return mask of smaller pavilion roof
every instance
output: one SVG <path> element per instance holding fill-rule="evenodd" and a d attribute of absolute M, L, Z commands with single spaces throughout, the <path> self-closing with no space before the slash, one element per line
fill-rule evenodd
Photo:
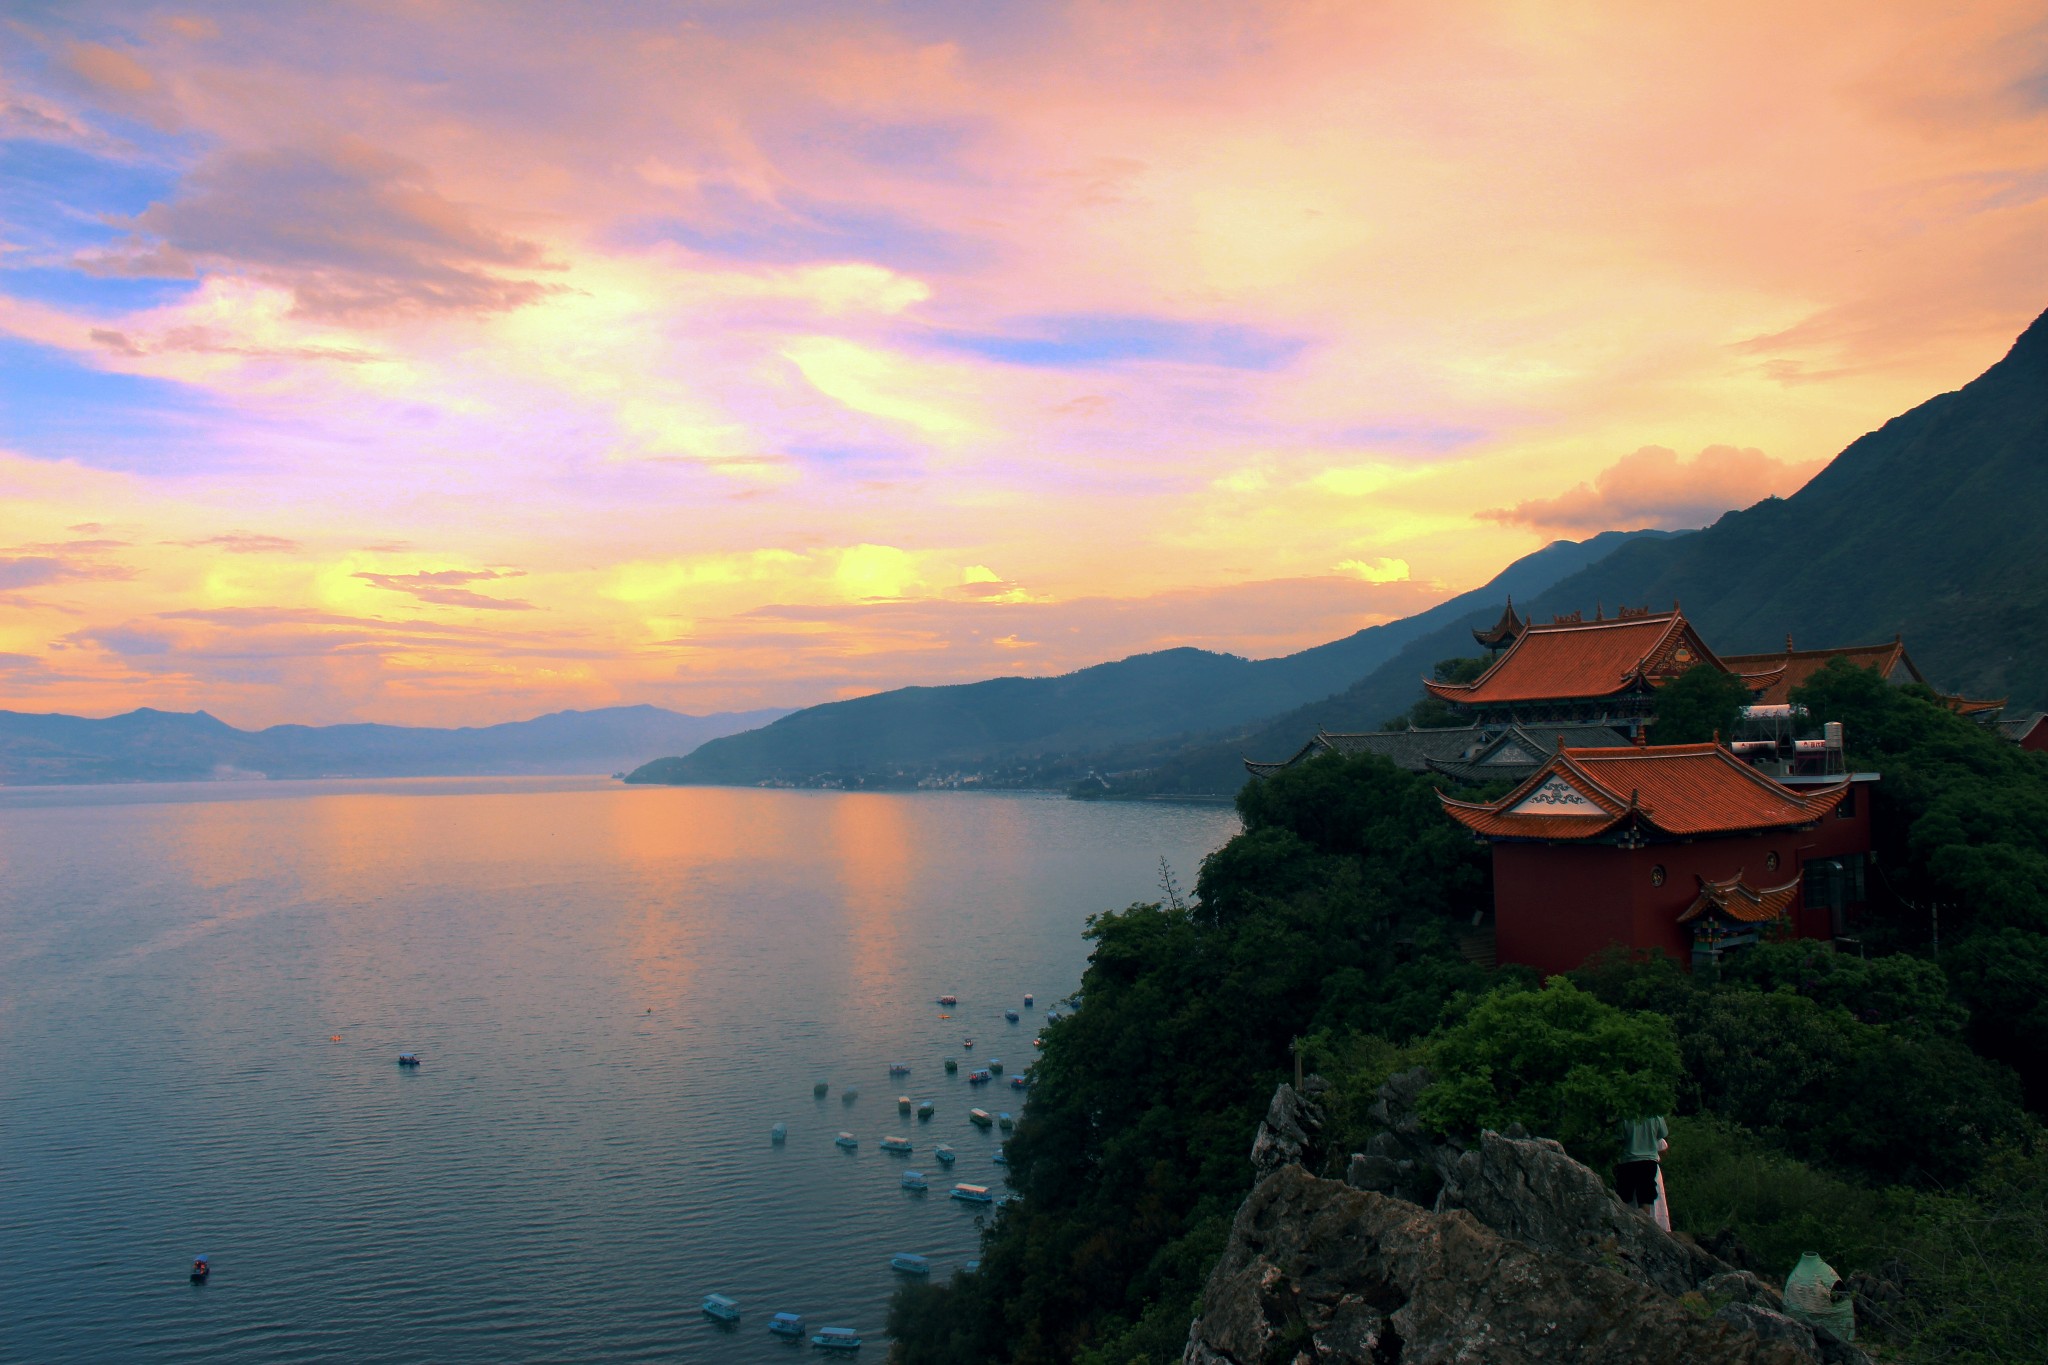
<path fill-rule="evenodd" d="M 1809 825 L 1836 807 L 1849 787 L 1846 780 L 1825 789 L 1796 790 L 1758 772 L 1717 743 L 1609 748 L 1560 748 L 1547 763 L 1505 796 L 1491 803 L 1462 802 L 1437 793 L 1446 813 L 1484 838 L 1580 842 L 1630 830 L 1677 838 Z"/>
<path fill-rule="evenodd" d="M 1444 701 L 1470 706 L 1569 699 L 1598 699 L 1646 688 L 1703 663 L 1736 673 L 1713 653 L 1678 609 L 1658 614 L 1624 609 L 1620 617 L 1584 622 L 1579 612 L 1546 624 L 1530 623 L 1486 673 L 1467 685 L 1424 680 L 1425 690 Z M 1774 670 L 1763 670 L 1758 677 L 1745 677 L 1753 688 L 1768 688 L 1774 680 Z"/>
<path fill-rule="evenodd" d="M 1719 882 L 1699 876 L 1699 891 L 1693 902 L 1678 917 L 1678 923 L 1686 924 L 1706 915 L 1716 915 L 1739 923 L 1752 924 L 1766 923 L 1776 919 L 1788 911 L 1800 885 L 1799 879 L 1795 878 L 1781 886 L 1761 890 L 1748 887 L 1739 873 L 1734 877 Z"/>
<path fill-rule="evenodd" d="M 1509 595 L 1502 615 L 1493 627 L 1485 629 L 1473 629 L 1472 633 L 1475 640 L 1481 647 L 1491 650 L 1500 648 L 1510 643 L 1522 633 L 1527 624 L 1516 613 Z"/>
<path fill-rule="evenodd" d="M 2001 719 L 1996 722 L 1999 731 L 2008 739 L 2016 743 L 2024 743 L 2044 721 L 2048 721 L 2048 712 L 2037 711 L 2017 718 Z"/>
<path fill-rule="evenodd" d="M 1550 726 L 1510 724 L 1500 728 L 1493 738 L 1479 745 L 1466 756 L 1448 759 L 1432 757 L 1426 763 L 1430 770 L 1462 782 L 1483 782 L 1521 778 L 1546 761 L 1560 746 L 1579 748 L 1623 747 L 1634 743 L 1628 735 L 1613 727 L 1586 725 L 1554 725 Z"/>
<path fill-rule="evenodd" d="M 1433 760 L 1453 760 L 1469 755 L 1496 732 L 1495 728 L 1466 725 L 1435 729 L 1342 733 L 1319 731 L 1289 758 L 1275 762 L 1243 759 L 1246 769 L 1254 776 L 1265 777 L 1325 753 L 1352 755 L 1371 753 L 1382 755 L 1406 771 L 1427 772 Z"/>

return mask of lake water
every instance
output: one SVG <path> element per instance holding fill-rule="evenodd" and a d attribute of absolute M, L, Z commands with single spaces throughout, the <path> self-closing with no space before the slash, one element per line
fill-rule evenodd
<path fill-rule="evenodd" d="M 1161 856 L 1188 885 L 1202 857 L 1237 829 L 1227 808 L 1077 803 L 1035 795 L 835 793 L 644 787 L 548 778 L 0 790 L 0 1359 L 273 1361 L 788 1360 L 795 1350 L 764 1331 L 774 1310 L 861 1329 L 878 1362 L 894 1251 L 925 1253 L 944 1277 L 975 1253 L 977 1211 L 946 1196 L 954 1180 L 1001 1186 L 996 1139 L 967 1123 L 969 1106 L 1017 1110 L 1020 1094 L 944 1074 L 941 1059 L 1028 1065 L 1035 1020 L 1079 983 L 1087 914 L 1157 897 Z M 697 1307 L 714 1290 L 742 1300 L 744 1322 L 721 1331 Z M 933 1122 L 898 1116 L 897 1094 L 936 1101 Z M 909 1160 L 878 1151 L 883 1134 L 912 1138 Z M 900 1189 L 905 1167 L 928 1172 L 929 1195 Z M 200 1252 L 215 1266 L 203 1288 L 185 1277 Z M 1038 1001 L 1016 1026 L 1002 1018 L 1030 990 Z M 930 1157 L 941 1140 L 960 1152 L 950 1173 Z M 841 1128 L 861 1139 L 852 1154 L 833 1146 Z"/>

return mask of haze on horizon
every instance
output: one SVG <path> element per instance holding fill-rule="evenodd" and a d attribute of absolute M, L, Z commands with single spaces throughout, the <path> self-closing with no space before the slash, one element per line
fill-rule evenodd
<path fill-rule="evenodd" d="M 1690 525 L 1798 486 L 1852 438 L 1991 364 L 2048 297 L 2048 27 L 2038 3 L 1550 7 L 1404 4 L 79 4 L 6 6 L 0 45 L 0 707 L 105 714 L 138 705 L 210 710 L 239 725 L 355 719 L 458 725 L 635 701 L 698 711 L 799 705 L 891 686 L 1046 673 L 1178 643 L 1271 656 L 1417 611 L 1560 535 Z"/>

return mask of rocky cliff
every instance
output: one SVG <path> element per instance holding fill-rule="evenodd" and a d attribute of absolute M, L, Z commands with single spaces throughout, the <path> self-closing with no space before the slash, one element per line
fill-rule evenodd
<path fill-rule="evenodd" d="M 1469 1145 L 1424 1130 L 1412 1106 L 1428 1076 L 1412 1071 L 1383 1086 L 1374 1115 L 1383 1127 L 1365 1153 L 1351 1154 L 1343 1183 L 1310 1174 L 1327 1160 L 1317 1082 L 1280 1087 L 1252 1149 L 1260 1179 L 1235 1219 L 1229 1243 L 1209 1281 L 1183 1358 L 1188 1365 L 1515 1365 L 1568 1360 L 1589 1365 L 1867 1365 L 1867 1357 L 1786 1317 L 1776 1290 L 1624 1207 L 1596 1174 L 1547 1139 L 1488 1132 Z"/>

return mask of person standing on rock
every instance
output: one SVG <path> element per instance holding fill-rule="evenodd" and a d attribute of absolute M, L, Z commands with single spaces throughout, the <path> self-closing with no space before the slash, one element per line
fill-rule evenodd
<path fill-rule="evenodd" d="M 1621 1158 L 1616 1168 L 1615 1191 L 1625 1203 L 1651 1217 L 1659 1197 L 1660 1156 L 1668 1146 L 1668 1127 L 1664 1116 L 1647 1116 L 1622 1121 L 1620 1126 L 1623 1149 Z"/>

